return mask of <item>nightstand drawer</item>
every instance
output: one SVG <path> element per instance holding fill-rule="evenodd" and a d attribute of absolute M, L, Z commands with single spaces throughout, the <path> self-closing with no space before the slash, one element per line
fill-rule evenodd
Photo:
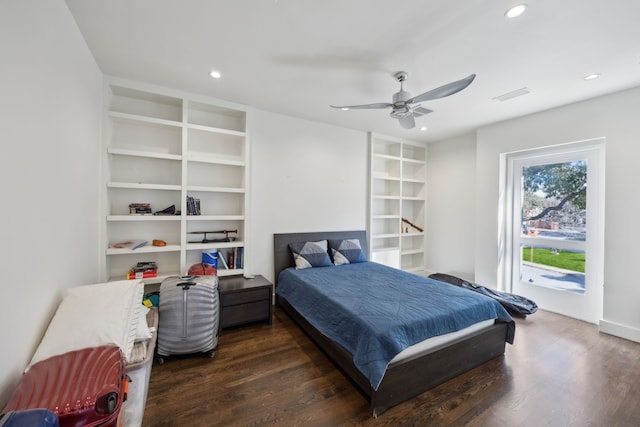
<path fill-rule="evenodd" d="M 222 327 L 234 326 L 257 321 L 268 320 L 270 319 L 270 300 L 263 300 L 244 304 L 224 307 L 221 310 Z"/>
<path fill-rule="evenodd" d="M 221 303 L 223 307 L 249 303 L 265 300 L 269 300 L 270 302 L 271 296 L 271 287 L 264 287 L 266 288 L 246 290 L 240 292 L 222 293 L 222 298 Z"/>

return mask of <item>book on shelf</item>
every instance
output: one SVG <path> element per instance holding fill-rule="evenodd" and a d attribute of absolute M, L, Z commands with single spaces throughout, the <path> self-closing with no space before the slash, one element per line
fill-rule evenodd
<path fill-rule="evenodd" d="M 130 214 L 135 215 L 145 214 L 149 215 L 152 214 L 152 210 L 150 204 L 148 203 L 131 203 L 130 205 L 129 203 Z"/>
<path fill-rule="evenodd" d="M 132 240 L 129 240 L 113 243 L 109 246 L 112 248 L 123 249 L 127 249 L 134 250 L 142 247 L 148 244 L 148 241 L 144 240 L 134 239 L 130 239 Z"/>
<path fill-rule="evenodd" d="M 200 199 L 192 197 L 193 196 L 187 196 L 187 215 L 201 215 L 200 204 Z"/>
<path fill-rule="evenodd" d="M 152 278 L 157 277 L 157 263 L 149 261 L 147 262 L 138 262 L 135 266 L 131 268 L 127 274 L 127 280 L 135 279 Z"/>
<path fill-rule="evenodd" d="M 158 270 L 154 271 L 136 272 L 131 270 L 127 273 L 127 280 L 140 279 L 153 278 L 157 277 L 157 271 Z"/>
<path fill-rule="evenodd" d="M 244 247 L 237 247 L 233 248 L 219 249 L 218 252 L 218 268 L 227 270 L 242 269 L 244 268 Z"/>
<path fill-rule="evenodd" d="M 218 269 L 229 269 L 225 256 L 220 249 L 219 251 L 218 249 L 218 259 L 220 262 L 219 261 Z"/>
<path fill-rule="evenodd" d="M 229 269 L 235 269 L 235 264 L 234 251 L 233 249 L 229 251 L 227 255 L 227 263 L 229 267 Z"/>
<path fill-rule="evenodd" d="M 234 249 L 235 255 L 235 261 L 236 267 L 237 269 L 241 269 L 243 268 L 244 256 L 244 248 L 242 247 L 237 247 Z"/>

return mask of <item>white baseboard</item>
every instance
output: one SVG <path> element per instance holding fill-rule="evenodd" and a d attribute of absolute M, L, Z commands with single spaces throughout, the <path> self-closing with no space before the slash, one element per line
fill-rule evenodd
<path fill-rule="evenodd" d="M 635 328 L 617 323 L 605 320 L 601 320 L 599 326 L 600 333 L 601 332 L 616 336 L 629 340 L 637 342 L 640 342 L 640 329 Z"/>

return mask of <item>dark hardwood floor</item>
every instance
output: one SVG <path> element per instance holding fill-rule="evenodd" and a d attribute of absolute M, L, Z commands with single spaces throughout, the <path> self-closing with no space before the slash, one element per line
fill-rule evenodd
<path fill-rule="evenodd" d="M 259 324 L 223 331 L 214 359 L 197 356 L 168 358 L 163 365 L 153 365 L 143 426 L 248 426 L 273 425 L 336 426 L 340 425 L 411 426 L 467 425 L 478 426 L 640 426 L 640 344 L 599 333 L 597 326 L 543 311 L 517 321 L 515 345 L 508 345 L 504 355 L 389 410 L 376 419 L 372 417 L 366 400 L 329 360 L 283 312 L 276 308 L 272 325 Z"/>

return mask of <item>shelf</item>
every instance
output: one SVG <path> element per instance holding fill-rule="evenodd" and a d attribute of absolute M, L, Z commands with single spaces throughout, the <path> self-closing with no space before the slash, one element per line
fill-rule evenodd
<path fill-rule="evenodd" d="M 133 114 L 114 111 L 109 111 L 109 118 L 136 122 L 166 126 L 181 127 L 182 123 L 180 122 L 169 120 L 151 117 Z"/>
<path fill-rule="evenodd" d="M 158 221 L 180 221 L 181 217 L 180 215 L 108 215 L 106 220 L 110 222 L 122 222 L 145 221 L 153 222 Z"/>
<path fill-rule="evenodd" d="M 106 255 L 130 255 L 144 253 L 150 253 L 173 252 L 180 251 L 180 245 L 168 245 L 160 247 L 161 246 L 153 246 L 149 244 L 134 250 L 129 249 L 115 248 L 106 248 Z"/>
<path fill-rule="evenodd" d="M 391 176 L 377 173 L 372 177 L 375 179 L 385 180 L 394 181 L 401 181 L 401 178 L 398 176 Z"/>
<path fill-rule="evenodd" d="M 388 200 L 400 200 L 401 198 L 402 197 L 398 196 L 380 195 L 372 195 L 373 199 Z"/>
<path fill-rule="evenodd" d="M 421 184 L 425 184 L 425 181 L 422 179 L 408 178 L 404 178 L 403 181 L 407 183 L 414 183 Z"/>
<path fill-rule="evenodd" d="M 160 284 L 164 279 L 168 277 L 173 276 L 173 274 L 162 274 L 164 275 L 159 275 L 155 277 L 149 278 L 145 278 L 141 279 L 144 285 Z M 118 276 L 119 275 L 113 276 L 108 278 L 108 281 L 116 281 L 127 280 L 126 274 L 125 274 Z M 137 279 L 130 279 L 132 282 Z"/>
<path fill-rule="evenodd" d="M 199 243 L 187 243 L 186 250 L 195 250 L 216 249 L 231 248 L 240 247 L 244 247 L 244 241 L 239 241 L 225 242 L 221 242 Z"/>
<path fill-rule="evenodd" d="M 402 161 L 406 163 L 410 163 L 419 165 L 423 165 L 427 163 L 423 160 L 419 160 L 411 158 L 402 158 Z"/>
<path fill-rule="evenodd" d="M 242 221 L 245 219 L 244 215 L 187 215 L 186 218 L 189 221 Z"/>
<path fill-rule="evenodd" d="M 245 137 L 246 133 L 244 132 L 226 129 L 208 126 L 193 124 L 187 124 L 187 129 L 193 129 L 202 131 L 215 133 L 228 135 L 232 135 L 241 137 Z"/>
<path fill-rule="evenodd" d="M 382 239 L 393 238 L 401 236 L 401 235 L 401 233 L 387 233 L 385 234 L 375 234 L 370 237 L 373 239 Z M 406 233 L 403 233 L 402 235 L 406 235 Z"/>
<path fill-rule="evenodd" d="M 246 162 L 235 157 L 227 156 L 216 156 L 205 153 L 197 152 L 189 152 L 187 156 L 187 160 L 191 162 L 196 162 L 214 164 L 222 165 L 244 167 Z"/>
<path fill-rule="evenodd" d="M 183 160 L 181 155 L 162 153 L 151 152 L 139 150 L 124 149 L 111 147 L 107 149 L 108 154 L 117 155 L 148 158 L 160 159 L 169 160 Z"/>
<path fill-rule="evenodd" d="M 244 274 L 244 269 L 218 269 L 216 274 L 220 277 L 235 275 L 240 275 Z"/>
<path fill-rule="evenodd" d="M 386 154 L 374 153 L 371 155 L 375 158 L 384 159 L 389 160 L 400 161 L 403 159 L 399 156 L 390 155 Z"/>
<path fill-rule="evenodd" d="M 408 233 L 399 233 L 404 237 L 423 237 L 424 235 L 424 233 L 422 232 L 410 232 Z"/>
<path fill-rule="evenodd" d="M 175 191 L 179 191 L 183 188 L 179 185 L 153 184 L 141 183 L 115 182 L 111 182 L 107 183 L 107 188 L 133 189 L 144 190 L 152 190 Z"/>
<path fill-rule="evenodd" d="M 373 214 L 372 219 L 401 219 L 401 215 L 397 215 L 393 214 L 395 215 L 374 215 Z"/>
<path fill-rule="evenodd" d="M 425 251 L 422 249 L 413 249 L 411 250 L 405 250 L 401 251 L 401 255 L 403 256 L 406 255 L 421 254 Z"/>
<path fill-rule="evenodd" d="M 398 247 L 383 247 L 385 248 L 373 249 L 372 248 L 372 253 L 382 253 L 387 252 L 400 251 L 400 248 Z"/>
<path fill-rule="evenodd" d="M 187 191 L 194 192 L 206 192 L 229 193 L 237 193 L 241 194 L 245 193 L 245 188 L 222 187 L 218 187 L 196 186 L 187 186 Z"/>

